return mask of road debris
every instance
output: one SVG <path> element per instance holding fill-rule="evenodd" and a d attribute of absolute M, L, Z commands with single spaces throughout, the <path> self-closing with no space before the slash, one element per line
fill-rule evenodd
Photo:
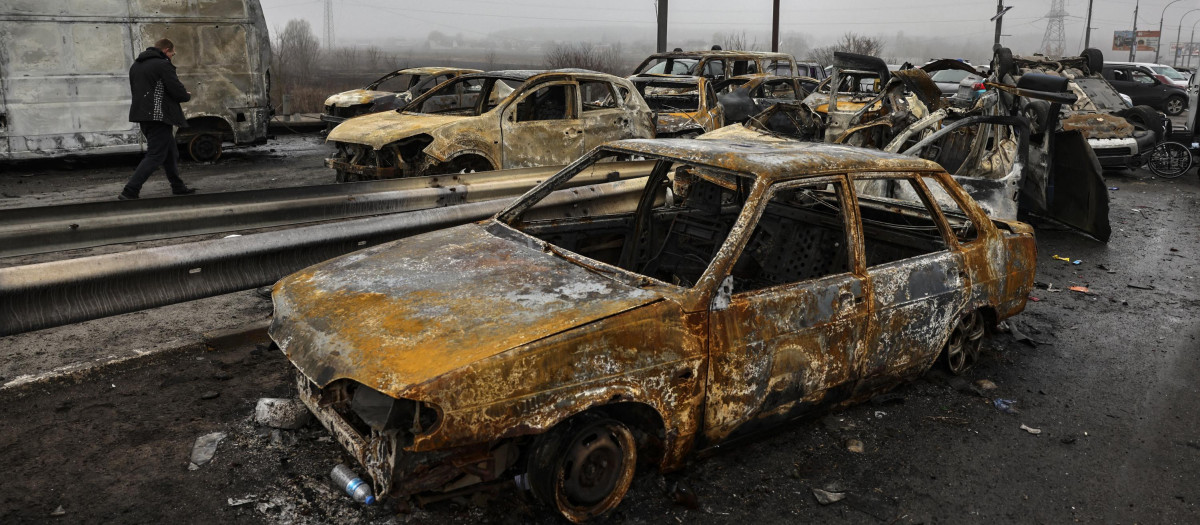
<path fill-rule="evenodd" d="M 1010 414 L 1018 414 L 1019 410 L 1014 405 L 1018 402 L 1015 400 L 998 398 L 993 400 L 993 403 L 995 407 L 1003 412 Z"/>
<path fill-rule="evenodd" d="M 979 379 L 974 383 L 977 387 L 984 391 L 994 390 L 994 389 L 998 388 L 995 383 L 987 379 Z"/>
<path fill-rule="evenodd" d="M 861 440 L 855 439 L 849 439 L 846 443 L 847 450 L 853 453 L 864 453 L 864 444 Z"/>
<path fill-rule="evenodd" d="M 951 425 L 960 426 L 969 426 L 969 420 L 965 418 L 950 416 L 926 416 L 925 419 Z"/>
<path fill-rule="evenodd" d="M 682 481 L 677 481 L 671 485 L 669 492 L 674 504 L 680 505 L 693 510 L 699 508 L 698 500 L 696 495 L 689 485 Z"/>
<path fill-rule="evenodd" d="M 1089 291 L 1088 287 L 1084 286 L 1072 286 L 1068 288 L 1071 291 L 1087 294 L 1089 293 Z"/>
<path fill-rule="evenodd" d="M 255 422 L 261 425 L 279 429 L 293 430 L 301 428 L 308 424 L 312 417 L 307 407 L 299 399 L 277 398 L 260 398 L 256 406 L 255 413 Z"/>
<path fill-rule="evenodd" d="M 1155 287 L 1151 285 L 1144 285 L 1129 283 L 1131 284 L 1127 284 L 1127 287 L 1130 288 L 1142 290 L 1155 290 Z"/>
<path fill-rule="evenodd" d="M 1031 434 L 1036 435 L 1041 434 L 1042 430 L 1035 428 L 1030 427 L 1024 424 L 1020 424 L 1020 429 L 1024 430 Z"/>
<path fill-rule="evenodd" d="M 234 498 L 227 498 L 228 506 L 235 507 L 255 502 L 257 499 L 257 495 L 251 494 L 241 498 L 236 499 Z"/>
<path fill-rule="evenodd" d="M 55 510 L 50 513 L 50 517 L 60 517 L 66 515 L 66 511 L 62 505 L 58 505 Z"/>
<path fill-rule="evenodd" d="M 207 391 L 201 394 L 200 399 L 205 400 L 210 400 L 219 397 L 220 392 L 216 391 Z"/>
<path fill-rule="evenodd" d="M 220 442 L 228 436 L 223 432 L 214 432 L 198 437 L 193 448 L 190 459 L 189 470 L 198 470 L 200 466 L 204 465 L 211 461 Z"/>
<path fill-rule="evenodd" d="M 840 501 L 846 497 L 845 492 L 832 492 L 813 487 L 812 492 L 819 503 L 823 505 L 828 505 Z"/>

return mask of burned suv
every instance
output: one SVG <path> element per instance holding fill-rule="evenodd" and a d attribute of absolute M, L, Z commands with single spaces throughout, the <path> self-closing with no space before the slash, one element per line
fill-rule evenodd
<path fill-rule="evenodd" d="M 283 279 L 274 288 L 275 313 L 269 334 L 298 370 L 299 395 L 318 418 L 369 472 L 381 497 L 441 497 L 511 480 L 567 519 L 582 522 L 618 507 L 640 462 L 667 471 L 683 468 L 687 454 L 826 407 L 862 401 L 920 374 L 941 360 L 952 373 L 961 373 L 973 363 L 990 326 L 1023 310 L 1033 283 L 1036 256 L 1032 229 L 1024 223 L 991 219 L 940 166 L 928 160 L 843 145 L 656 139 L 613 141 L 562 170 L 491 219 L 391 242 L 318 264 Z M 565 189 L 574 178 L 607 173 L 623 157 L 654 163 L 647 177 Z M 583 201 L 606 195 L 616 198 L 602 205 Z"/>
<path fill-rule="evenodd" d="M 326 160 L 326 165 L 335 170 L 339 182 L 567 164 L 602 143 L 623 138 L 647 138 L 655 136 L 651 111 L 627 79 L 587 70 L 564 69 L 549 71 L 501 71 L 464 75 L 447 82 L 422 95 L 403 108 L 350 119 L 333 129 L 326 139 L 336 144 L 335 156 Z"/>

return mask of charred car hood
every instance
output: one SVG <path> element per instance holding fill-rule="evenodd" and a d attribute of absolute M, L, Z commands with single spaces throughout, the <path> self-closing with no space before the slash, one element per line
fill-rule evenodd
<path fill-rule="evenodd" d="M 388 144 L 397 140 L 421 133 L 427 133 L 440 127 L 472 117 L 422 114 L 393 111 L 384 111 L 347 120 L 330 131 L 326 141 L 342 142 L 368 145 L 377 150 Z"/>
<path fill-rule="evenodd" d="M 535 242 L 506 230 L 501 237 L 488 232 L 483 224 L 470 224 L 399 240 L 318 264 L 284 278 L 276 285 L 273 297 L 275 312 L 270 335 L 299 370 L 320 387 L 341 378 L 353 380 L 398 398 L 410 387 L 539 339 L 661 299 L 661 295 L 611 280 L 545 251 Z"/>
<path fill-rule="evenodd" d="M 656 127 L 659 134 L 667 134 L 678 133 L 693 129 L 703 132 L 703 127 L 699 122 L 702 115 L 698 113 L 658 113 Z"/>
<path fill-rule="evenodd" d="M 332 95 L 325 100 L 324 106 L 345 107 L 371 103 L 380 98 L 397 95 L 395 93 L 384 91 L 378 91 L 362 89 L 356 89 Z"/>

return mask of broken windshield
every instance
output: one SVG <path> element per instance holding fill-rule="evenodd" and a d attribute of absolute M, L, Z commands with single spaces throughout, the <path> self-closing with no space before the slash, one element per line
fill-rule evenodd
<path fill-rule="evenodd" d="M 465 116 L 476 116 L 494 109 L 524 84 L 523 80 L 505 78 L 471 76 L 459 78 L 441 85 L 439 88 L 424 95 L 402 110 L 413 113 L 460 115 Z"/>
<path fill-rule="evenodd" d="M 638 89 L 651 109 L 657 112 L 693 112 L 698 110 L 700 106 L 700 94 L 698 84 L 667 83 L 638 83 Z"/>

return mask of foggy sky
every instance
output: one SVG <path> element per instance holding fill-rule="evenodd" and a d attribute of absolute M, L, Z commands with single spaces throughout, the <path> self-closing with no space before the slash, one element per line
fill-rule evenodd
<path fill-rule="evenodd" d="M 404 38 L 422 41 L 431 31 L 477 37 L 500 30 L 558 27 L 616 27 L 605 37 L 625 41 L 656 41 L 655 4 L 654 0 L 518 0 L 506 1 L 460 0 L 417 1 L 407 0 L 333 0 L 335 41 L 339 45 L 361 44 L 376 38 Z M 908 37 L 937 36 L 950 43 L 943 56 L 956 56 L 955 47 L 981 48 L 993 42 L 994 24 L 988 20 L 996 12 L 995 0 L 782 0 L 780 33 L 797 32 L 808 36 L 812 46 L 828 45 L 847 30 L 892 41 L 899 31 Z M 761 48 L 768 48 L 772 0 L 676 0 L 669 3 L 668 48 L 688 39 L 709 39 L 715 33 L 743 32 L 757 36 Z M 1040 50 L 1051 0 L 1005 0 L 1005 5 L 1015 6 L 1005 17 L 1002 42 L 1018 54 L 1030 54 Z M 1132 29 L 1135 0 L 1094 0 L 1091 43 L 1111 59 L 1127 59 L 1127 52 L 1112 51 L 1112 31 Z M 261 0 L 269 28 L 276 35 L 291 18 L 308 19 L 318 37 L 324 37 L 324 0 Z M 1166 8 L 1161 62 L 1170 63 L 1168 44 L 1174 41 L 1177 28 L 1182 27 L 1181 41 L 1186 42 L 1200 18 L 1200 0 L 1181 0 Z M 1088 0 L 1066 0 L 1068 16 L 1064 25 L 1067 55 L 1082 49 Z M 1138 30 L 1157 30 L 1161 13 L 1171 0 L 1142 0 L 1137 23 Z M 1138 60 L 1152 60 L 1154 52 L 1139 52 Z"/>

